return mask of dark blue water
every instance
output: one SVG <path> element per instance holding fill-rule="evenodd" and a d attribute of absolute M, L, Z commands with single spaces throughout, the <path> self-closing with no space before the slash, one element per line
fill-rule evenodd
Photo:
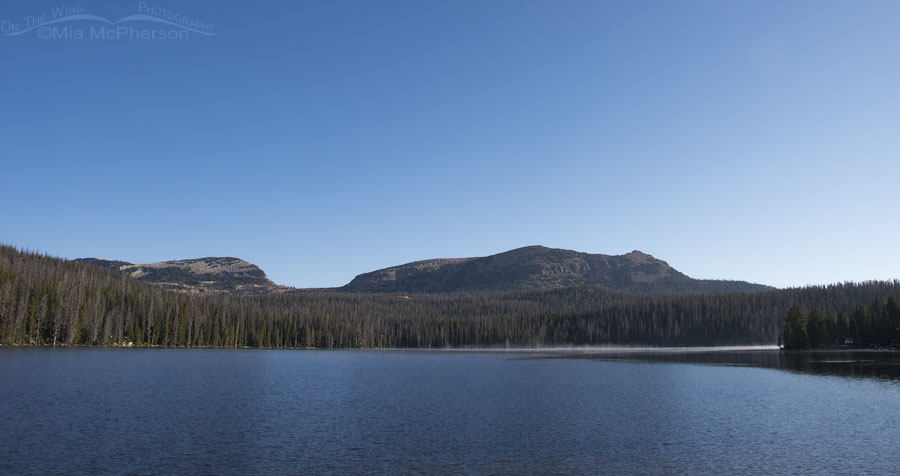
<path fill-rule="evenodd" d="M 732 474 L 895 473 L 900 467 L 900 385 L 897 380 L 825 376 L 756 367 L 578 359 L 529 358 L 525 355 L 410 352 L 359 352 L 218 350 L 2 349 L 0 357 L 0 473 L 9 474 L 516 474 Z"/>

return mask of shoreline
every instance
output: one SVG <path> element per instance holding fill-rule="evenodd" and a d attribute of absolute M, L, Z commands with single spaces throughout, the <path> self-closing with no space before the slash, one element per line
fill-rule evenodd
<path fill-rule="evenodd" d="M 476 348 L 472 347 L 464 348 L 311 348 L 265 347 L 159 346 L 111 345 L 107 346 L 95 345 L 16 345 L 0 344 L 0 349 L 108 349 L 137 350 L 141 349 L 198 350 L 257 350 L 290 351 L 365 352 L 404 352 L 427 353 L 461 353 L 528 354 L 551 355 L 611 355 L 670 354 L 690 354 L 732 352 L 755 352 L 816 353 L 838 353 L 842 352 L 865 353 L 899 353 L 900 349 L 850 348 L 784 349 L 776 345 L 752 345 L 661 347 L 638 346 L 548 347 L 512 347 L 506 348 L 492 347 Z"/>
<path fill-rule="evenodd" d="M 558 347 L 483 347 L 447 348 L 305 348 L 279 347 L 243 347 L 185 346 L 87 345 L 14 345 L 0 344 L 0 348 L 10 348 L 23 349 L 28 348 L 63 349 L 86 348 L 109 349 L 155 349 L 242 350 L 286 350 L 309 351 L 371 351 L 406 352 L 488 353 L 607 353 L 611 354 L 622 353 L 685 353 L 739 351 L 763 351 L 780 350 L 776 345 L 717 346 L 658 347 L 640 346 L 608 346 L 576 347 L 572 346 Z"/>

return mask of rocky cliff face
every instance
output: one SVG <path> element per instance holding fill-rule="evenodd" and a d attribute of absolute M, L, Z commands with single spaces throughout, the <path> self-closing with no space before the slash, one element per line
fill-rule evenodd
<path fill-rule="evenodd" d="M 122 273 L 138 280 L 181 291 L 214 293 L 218 292 L 259 293 L 280 292 L 286 289 L 271 282 L 259 267 L 241 259 L 230 257 L 209 257 L 203 258 L 140 264 L 94 258 L 83 258 L 75 261 L 86 262 Z"/>

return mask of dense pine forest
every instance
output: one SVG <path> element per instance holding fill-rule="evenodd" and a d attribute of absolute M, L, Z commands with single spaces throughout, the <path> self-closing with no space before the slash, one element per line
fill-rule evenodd
<path fill-rule="evenodd" d="M 786 315 L 782 334 L 785 349 L 832 348 L 848 345 L 856 347 L 893 348 L 900 347 L 900 306 L 894 297 L 872 299 L 868 304 L 855 306 L 848 314 L 848 319 L 829 311 L 824 314 L 817 309 L 811 309 L 807 314 L 799 307 L 790 308 Z"/>
<path fill-rule="evenodd" d="M 788 310 L 814 311 L 834 318 L 835 330 L 828 338 L 868 345 L 892 343 L 880 331 L 881 319 L 862 318 L 860 312 L 872 314 L 874 307 L 859 307 L 866 303 L 895 303 L 900 294 L 900 282 L 872 282 L 746 293 L 679 295 L 640 295 L 615 292 L 596 286 L 570 287 L 550 290 L 492 293 L 412 294 L 358 294 L 323 291 L 299 291 L 269 295 L 202 295 L 167 290 L 85 263 L 73 262 L 4 246 L 0 248 L 0 345 L 66 345 L 309 348 L 437 348 L 464 347 L 622 345 L 679 346 L 702 345 L 773 344 L 781 338 Z"/>

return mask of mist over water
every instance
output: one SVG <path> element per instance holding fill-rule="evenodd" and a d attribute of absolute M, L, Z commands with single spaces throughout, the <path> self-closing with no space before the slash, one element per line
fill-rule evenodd
<path fill-rule="evenodd" d="M 418 474 L 717 474 L 890 473 L 900 466 L 895 447 L 900 438 L 900 382 L 891 378 L 846 378 L 778 368 L 778 362 L 810 361 L 810 355 L 763 351 L 562 354 L 485 352 L 284 351 L 156 349 L 1 349 L 0 360 L 0 474 L 92 473 L 97 474 L 359 474 L 363 473 Z M 886 358 L 822 354 L 821 365 Z"/>
<path fill-rule="evenodd" d="M 532 347 L 483 347 L 435 349 L 417 349 L 413 350 L 401 349 L 383 349 L 387 351 L 393 350 L 402 352 L 417 351 L 457 352 L 488 352 L 542 354 L 559 354 L 563 355 L 574 354 L 632 354 L 655 353 L 700 353 L 746 351 L 769 351 L 778 350 L 779 346 L 771 345 L 725 346 L 689 347 L 656 347 L 622 346 L 604 345 L 606 346 L 554 346 Z"/>

